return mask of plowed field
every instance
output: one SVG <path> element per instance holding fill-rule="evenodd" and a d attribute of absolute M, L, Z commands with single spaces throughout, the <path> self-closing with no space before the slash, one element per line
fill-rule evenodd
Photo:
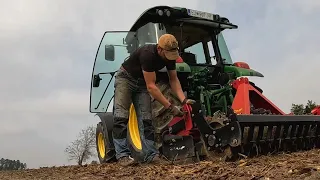
<path fill-rule="evenodd" d="M 101 164 L 81 166 L 49 167 L 51 168 L 30 169 L 21 171 L 9 171 L 0 173 L 0 179 L 3 180 L 11 179 L 18 180 L 45 179 L 43 180 L 57 179 L 61 180 L 68 179 L 74 179 L 81 180 L 85 179 L 89 180 L 112 179 L 133 179 L 137 180 L 148 179 L 224 179 L 236 180 L 239 179 L 258 180 L 277 179 L 281 180 L 288 179 L 294 179 L 313 180 L 320 179 L 320 150 L 312 150 L 308 151 L 288 154 L 282 154 L 270 156 L 262 156 L 255 158 L 245 159 L 234 162 L 223 162 L 218 160 L 214 161 L 206 161 L 195 164 L 173 165 L 172 164 L 166 165 L 142 165 L 135 167 L 129 167 L 123 168 L 116 164 Z"/>

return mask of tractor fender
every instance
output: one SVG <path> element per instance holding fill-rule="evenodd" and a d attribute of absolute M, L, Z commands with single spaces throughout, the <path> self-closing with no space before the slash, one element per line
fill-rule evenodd
<path fill-rule="evenodd" d="M 107 129 L 108 132 L 112 132 L 113 128 L 113 113 L 111 112 L 107 112 L 103 113 L 98 113 L 96 114 L 100 119 L 102 123 L 104 128 Z"/>
<path fill-rule="evenodd" d="M 106 112 L 104 113 L 97 113 L 96 115 L 100 118 L 104 131 L 104 136 L 107 137 L 108 141 L 109 142 L 107 142 L 110 148 L 114 148 L 113 139 L 112 130 L 113 132 L 113 113 L 111 112 Z"/>

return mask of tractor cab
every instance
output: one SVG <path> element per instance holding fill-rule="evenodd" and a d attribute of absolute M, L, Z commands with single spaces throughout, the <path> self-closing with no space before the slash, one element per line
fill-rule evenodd
<path fill-rule="evenodd" d="M 181 59 L 177 60 L 176 66 L 177 72 L 183 88 L 187 88 L 187 78 L 190 72 L 209 67 L 220 67 L 225 64 L 231 65 L 233 63 L 224 39 L 222 33 L 223 29 L 235 29 L 237 26 L 229 22 L 229 20 L 216 14 L 207 13 L 190 9 L 176 7 L 158 6 L 146 10 L 138 19 L 131 28 L 130 31 L 108 31 L 104 34 L 99 46 L 96 56 L 92 74 L 92 78 L 90 102 L 90 112 L 101 113 L 112 110 L 110 105 L 113 98 L 114 90 L 113 84 L 114 82 L 114 75 L 121 65 L 130 55 L 133 51 L 142 46 L 148 44 L 157 44 L 159 38 L 162 34 L 169 33 L 175 36 L 179 43 L 180 55 Z M 165 67 L 157 73 L 157 80 L 168 81 Z"/>

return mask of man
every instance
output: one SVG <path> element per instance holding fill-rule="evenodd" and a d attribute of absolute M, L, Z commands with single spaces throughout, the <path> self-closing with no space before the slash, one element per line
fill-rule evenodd
<path fill-rule="evenodd" d="M 135 164 L 134 159 L 130 157 L 130 151 L 127 146 L 127 126 L 130 106 L 133 102 L 139 123 L 140 134 L 145 151 L 144 161 L 148 163 L 152 161 L 158 154 L 158 150 L 154 146 L 154 129 L 152 125 L 152 119 L 151 99 L 150 95 L 162 104 L 167 109 L 165 110 L 178 115 L 182 115 L 182 112 L 168 101 L 157 87 L 155 83 L 156 81 L 156 71 L 166 67 L 168 72 L 171 87 L 174 93 L 175 93 L 182 103 L 191 103 L 194 101 L 186 99 L 177 76 L 176 67 L 176 60 L 179 56 L 178 47 L 178 43 L 175 37 L 170 34 L 164 34 L 159 39 L 158 45 L 146 45 L 136 50 L 122 65 L 116 75 L 115 79 L 114 114 L 113 140 L 114 142 L 116 153 L 116 157 L 122 165 L 128 165 Z"/>

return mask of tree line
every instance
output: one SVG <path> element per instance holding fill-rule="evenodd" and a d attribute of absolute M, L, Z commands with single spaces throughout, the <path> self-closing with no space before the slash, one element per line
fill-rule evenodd
<path fill-rule="evenodd" d="M 22 162 L 19 161 L 21 160 L 13 160 L 1 158 L 0 161 L 0 171 L 9 170 L 22 170 L 27 168 L 27 164 Z"/>
<path fill-rule="evenodd" d="M 311 114 L 311 111 L 316 107 L 320 105 L 317 105 L 317 103 L 311 100 L 308 100 L 306 104 L 305 105 L 303 104 L 292 104 L 291 111 L 292 114 L 297 115 L 306 115 Z"/>

